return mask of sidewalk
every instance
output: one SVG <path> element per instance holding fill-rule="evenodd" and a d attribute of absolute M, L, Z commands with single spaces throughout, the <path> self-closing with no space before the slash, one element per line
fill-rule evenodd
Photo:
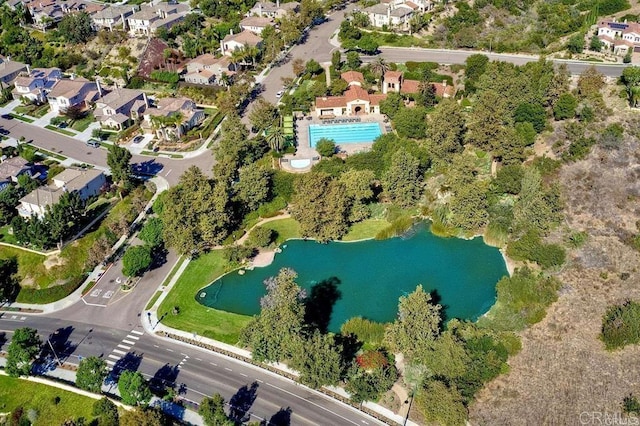
<path fill-rule="evenodd" d="M 61 368 L 56 368 L 48 372 L 43 376 L 35 376 L 21 377 L 20 379 L 53 387 L 77 394 L 97 400 L 107 397 L 118 406 L 128 411 L 134 408 L 108 396 L 109 395 L 120 396 L 117 386 L 113 384 L 108 385 L 103 383 L 102 388 L 103 394 L 95 394 L 61 382 L 57 380 L 74 383 L 76 379 L 76 372 Z M 178 418 L 187 424 L 200 425 L 205 425 L 201 416 L 194 411 L 185 408 L 175 403 L 163 400 L 154 396 L 150 401 L 149 406 L 158 407 L 167 414 Z M 0 357 L 0 366 L 6 365 L 6 358 Z M 0 374 L 7 376 L 3 369 Z M 152 376 L 146 375 L 148 380 Z M 48 377 L 59 380 L 46 379 Z"/>
<path fill-rule="evenodd" d="M 41 311 L 41 313 L 50 313 L 64 309 L 69 307 L 81 300 L 83 291 L 88 284 L 93 281 L 97 282 L 101 278 L 102 274 L 106 271 L 107 267 L 99 263 L 80 286 L 72 293 L 63 299 L 47 304 L 9 303 L 5 305 L 1 305 L 3 309 L 13 309 L 13 308 L 37 311 Z M 132 226 L 143 219 L 147 211 L 153 204 L 159 194 L 169 188 L 169 183 L 163 178 L 158 176 L 151 179 L 156 186 L 156 192 L 152 197 L 144 209 L 133 222 Z M 113 254 L 128 238 L 123 235 L 111 249 Z"/>
<path fill-rule="evenodd" d="M 274 375 L 291 380 L 290 376 L 296 377 L 300 374 L 281 363 L 270 363 L 269 366 L 283 372 L 284 376 L 258 366 L 250 362 L 251 352 L 241 348 L 191 333 L 168 327 L 161 323 L 157 315 L 157 310 L 185 270 L 190 262 L 190 259 L 185 259 L 168 284 L 158 288 L 162 293 L 155 302 L 146 315 L 142 315 L 141 322 L 146 332 L 161 339 L 185 345 L 194 346 L 189 341 L 196 342 L 215 349 L 222 355 L 247 364 L 249 366 Z M 365 402 L 363 406 L 376 413 L 400 424 L 404 423 L 406 413 L 397 414 L 386 408 L 371 402 Z M 328 390 L 345 398 L 350 397 L 342 388 L 328 387 Z M 310 388 L 306 388 L 326 398 L 331 396 Z M 354 407 L 337 399 L 333 398 L 351 409 L 359 411 Z M 405 423 L 411 426 L 419 426 L 410 420 Z M 169 336 L 178 337 L 187 340 L 187 343 Z M 176 264 L 182 261 L 182 257 L 177 260 Z M 236 355 L 232 358 L 229 354 Z M 300 386 L 306 386 L 296 382 Z"/>

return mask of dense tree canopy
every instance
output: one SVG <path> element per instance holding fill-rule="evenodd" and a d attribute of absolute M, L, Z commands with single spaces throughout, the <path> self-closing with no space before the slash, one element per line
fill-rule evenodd
<path fill-rule="evenodd" d="M 102 384 L 107 375 L 107 365 L 105 361 L 94 356 L 83 358 L 80 362 L 76 374 L 76 386 L 85 390 L 96 393 L 100 393 Z"/>
<path fill-rule="evenodd" d="M 6 363 L 5 370 L 10 377 L 29 376 L 31 369 L 31 364 L 40 350 L 41 340 L 37 333 L 37 330 L 27 327 L 19 328 L 14 331 L 12 339 L 7 351 Z"/>

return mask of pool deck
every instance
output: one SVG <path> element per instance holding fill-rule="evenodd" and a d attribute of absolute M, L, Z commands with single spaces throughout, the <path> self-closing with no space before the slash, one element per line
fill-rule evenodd
<path fill-rule="evenodd" d="M 309 126 L 313 124 L 323 124 L 327 120 L 320 120 L 313 112 L 305 117 L 299 116 L 295 118 L 294 122 L 297 144 L 297 149 L 295 154 L 286 154 L 280 162 L 281 168 L 286 171 L 297 173 L 301 173 L 308 172 L 314 164 L 320 161 L 320 156 L 316 150 L 310 146 L 309 133 Z M 349 155 L 361 152 L 365 152 L 371 149 L 372 143 L 353 143 L 351 144 L 337 145 L 337 149 L 339 153 Z M 361 119 L 361 123 L 374 122 L 379 124 L 381 128 L 382 134 L 387 132 L 386 128 L 389 124 L 385 122 L 387 116 L 380 114 L 367 114 L 356 117 Z M 309 165 L 302 168 L 295 168 L 291 166 L 291 160 L 309 160 Z M 357 118 L 354 116 L 341 116 L 334 119 L 349 118 Z"/>

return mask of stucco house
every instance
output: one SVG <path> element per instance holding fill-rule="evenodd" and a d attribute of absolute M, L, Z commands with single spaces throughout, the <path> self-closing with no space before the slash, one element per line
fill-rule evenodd
<path fill-rule="evenodd" d="M 189 5 L 178 3 L 174 4 L 164 3 L 160 3 L 153 5 L 141 5 L 140 10 L 130 16 L 126 19 L 129 29 L 130 35 L 143 35 L 148 36 L 154 34 L 158 28 L 163 27 L 168 29 L 183 20 L 185 16 L 190 10 Z"/>
<path fill-rule="evenodd" d="M 19 74 L 28 70 L 27 65 L 23 63 L 11 60 L 10 57 L 7 57 L 0 55 L 0 88 L 5 88 L 13 82 Z"/>
<path fill-rule="evenodd" d="M 99 83 L 94 82 L 83 78 L 74 78 L 70 79 L 61 79 L 56 81 L 49 92 L 47 98 L 52 110 L 60 113 L 64 113 L 71 107 L 87 108 L 95 102 L 101 95 L 101 89 Z"/>
<path fill-rule="evenodd" d="M 81 0 L 30 0 L 23 3 L 30 13 L 33 21 L 33 25 L 41 30 L 45 30 L 61 21 L 64 16 L 68 14 L 83 12 L 92 15 L 106 8 L 105 4 Z"/>
<path fill-rule="evenodd" d="M 276 19 L 282 18 L 290 12 L 298 12 L 300 5 L 297 1 L 282 3 L 278 0 L 274 3 L 269 1 L 258 1 L 253 7 L 245 16 L 251 16 L 266 17 Z"/>
<path fill-rule="evenodd" d="M 179 138 L 193 128 L 201 124 L 205 117 L 204 111 L 196 108 L 196 104 L 190 99 L 183 97 L 172 98 L 168 97 L 159 99 L 155 108 L 149 108 L 145 111 L 144 118 L 144 123 L 145 127 L 153 129 L 158 138 L 168 140 L 174 140 Z"/>
<path fill-rule="evenodd" d="M 32 176 L 32 165 L 24 159 L 20 157 L 14 157 L 10 158 L 7 158 L 0 161 L 0 192 L 9 186 L 12 182 L 14 183 L 18 181 L 18 177 L 24 174 Z"/>
<path fill-rule="evenodd" d="M 57 81 L 62 79 L 62 71 L 58 68 L 34 68 L 27 73 L 23 73 L 14 80 L 14 88 L 12 92 L 13 99 L 27 99 L 32 102 L 43 103 L 47 101 L 47 95 Z"/>
<path fill-rule="evenodd" d="M 275 23 L 272 18 L 266 17 L 254 16 L 250 16 L 241 20 L 239 24 L 241 30 L 251 31 L 256 34 L 261 34 L 264 29 L 268 27 L 273 26 Z"/>
<path fill-rule="evenodd" d="M 381 3 L 365 8 L 363 11 L 369 18 L 371 25 L 378 28 L 386 27 L 404 31 L 408 31 L 410 28 L 410 21 L 415 13 L 415 9 L 410 5 L 403 3 L 398 4 L 392 3 Z"/>
<path fill-rule="evenodd" d="M 262 45 L 262 38 L 254 33 L 246 30 L 234 35 L 233 31 L 221 41 L 221 50 L 223 55 L 231 56 L 233 51 L 241 49 L 247 46 L 258 47 L 259 49 Z"/>
<path fill-rule="evenodd" d="M 384 94 L 391 92 L 401 93 L 407 95 L 418 93 L 420 90 L 421 81 L 404 79 L 403 73 L 399 71 L 387 71 L 384 75 L 382 83 L 382 90 Z M 443 98 L 451 98 L 454 94 L 454 87 L 447 84 L 446 79 L 441 82 L 429 82 L 434 87 L 436 97 Z"/>
<path fill-rule="evenodd" d="M 103 172 L 95 169 L 68 168 L 53 178 L 53 184 L 37 188 L 33 191 L 21 199 L 17 209 L 20 216 L 27 218 L 34 216 L 42 218 L 46 212 L 48 206 L 56 204 L 65 192 L 77 192 L 82 200 L 86 200 L 91 197 L 100 194 L 102 189 L 106 184 L 106 178 Z"/>
<path fill-rule="evenodd" d="M 612 51 L 616 54 L 621 55 L 626 55 L 629 51 L 634 52 L 640 52 L 640 23 L 617 22 L 614 18 L 614 20 L 605 20 L 598 23 L 597 36 L 603 44 L 606 49 Z"/>
<path fill-rule="evenodd" d="M 219 81 L 223 74 L 230 75 L 235 74 L 235 68 L 228 56 L 224 56 L 217 58 L 211 54 L 203 54 L 189 61 L 186 66 L 185 82 L 194 84 L 209 85 L 213 84 L 217 81 Z"/>
<path fill-rule="evenodd" d="M 115 87 L 116 89 L 96 100 L 96 108 L 93 114 L 99 122 L 101 126 L 119 130 L 122 130 L 128 127 L 143 116 L 144 111 L 149 107 L 148 99 L 144 92 L 138 90 Z"/>
<path fill-rule="evenodd" d="M 110 6 L 96 13 L 91 17 L 94 29 L 99 30 L 104 28 L 112 31 L 116 26 L 126 30 L 128 29 L 127 17 L 128 18 L 136 12 L 136 8 L 132 6 L 116 5 Z"/>

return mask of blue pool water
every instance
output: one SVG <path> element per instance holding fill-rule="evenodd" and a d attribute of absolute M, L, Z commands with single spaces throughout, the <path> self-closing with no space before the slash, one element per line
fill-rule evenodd
<path fill-rule="evenodd" d="M 309 138 L 311 147 L 315 147 L 318 140 L 324 138 L 333 140 L 337 145 L 355 143 L 372 143 L 376 138 L 382 134 L 382 131 L 379 123 L 374 123 L 369 122 L 365 123 L 343 124 L 337 124 L 309 125 Z"/>

